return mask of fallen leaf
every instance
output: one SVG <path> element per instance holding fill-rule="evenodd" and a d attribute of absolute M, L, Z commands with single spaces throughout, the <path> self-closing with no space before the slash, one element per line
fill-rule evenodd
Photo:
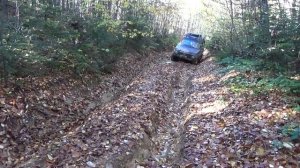
<path fill-rule="evenodd" d="M 4 105 L 5 103 L 5 98 L 0 98 L 0 104 Z"/>
<path fill-rule="evenodd" d="M 264 156 L 265 154 L 265 150 L 261 147 L 260 147 L 256 149 L 256 155 L 259 156 Z"/>
<path fill-rule="evenodd" d="M 88 161 L 87 164 L 89 167 L 94 167 L 92 168 L 96 167 L 96 164 L 90 161 Z"/>
<path fill-rule="evenodd" d="M 294 146 L 293 143 L 289 142 L 283 142 L 283 146 L 288 149 L 293 149 Z"/>

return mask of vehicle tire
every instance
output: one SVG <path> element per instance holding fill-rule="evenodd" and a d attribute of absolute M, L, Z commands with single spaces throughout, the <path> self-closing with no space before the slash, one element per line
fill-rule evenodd
<path fill-rule="evenodd" d="M 179 60 L 179 58 L 175 55 L 177 54 L 172 54 L 171 57 L 171 61 L 175 61 L 175 62 Z"/>
<path fill-rule="evenodd" d="M 192 64 L 196 65 L 199 64 L 199 58 L 198 58 L 194 60 L 193 59 Z"/>
<path fill-rule="evenodd" d="M 203 53 L 199 58 L 199 62 L 200 64 L 203 60 Z"/>

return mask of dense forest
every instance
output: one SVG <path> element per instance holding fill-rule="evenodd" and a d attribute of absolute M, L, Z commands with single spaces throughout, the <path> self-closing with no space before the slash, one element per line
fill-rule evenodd
<path fill-rule="evenodd" d="M 295 0 L 285 1 L 242 0 L 238 1 L 230 0 L 206 2 L 200 0 L 193 9 L 180 10 L 183 5 L 182 1 L 172 1 L 146 0 L 142 1 L 132 0 L 92 1 L 76 0 L 62 1 L 58 0 L 40 1 L 16 1 L 1 0 L 1 7 L 0 43 L 1 60 L 0 66 L 2 84 L 7 85 L 9 81 L 14 81 L 19 77 L 31 77 L 62 73 L 78 76 L 85 74 L 96 74 L 100 72 L 110 72 L 109 67 L 125 53 L 132 49 L 144 55 L 149 51 L 171 49 L 186 32 L 202 33 L 208 42 L 205 47 L 214 51 L 223 64 L 233 63 L 238 65 L 245 61 L 254 68 L 276 72 L 272 75 L 288 79 L 279 81 L 279 83 L 292 83 L 288 78 L 300 72 L 300 65 L 300 36 L 300 17 L 299 2 Z"/>
<path fill-rule="evenodd" d="M 190 168 L 199 166 L 208 167 L 299 167 L 300 161 L 300 0 L 294 0 L 99 0 L 0 0 L 0 167 L 103 167 L 107 168 L 124 167 L 177 167 Z M 183 62 L 172 62 L 170 58 L 175 46 L 189 32 L 200 34 L 205 38 L 205 57 L 199 65 L 194 65 Z"/>
<path fill-rule="evenodd" d="M 260 1 L 225 1 L 224 7 L 226 12 L 214 22 L 217 28 L 213 30 L 212 41 L 211 39 L 212 44 L 218 44 L 217 48 L 221 49 L 233 55 L 238 55 L 242 57 L 255 58 L 261 59 L 266 64 L 272 64 L 270 68 L 279 68 L 288 69 L 291 71 L 299 71 L 299 1 L 272 1 L 262 0 Z"/>
<path fill-rule="evenodd" d="M 102 69 L 103 65 L 111 63 L 127 49 L 132 48 L 136 50 L 145 52 L 150 49 L 168 46 L 174 41 L 173 36 L 169 36 L 168 29 L 172 26 L 170 20 L 176 9 L 174 4 L 158 1 L 87 1 L 81 0 L 51 1 L 11 1 L 3 0 L 1 3 L 1 66 L 2 78 L 6 82 L 8 77 L 13 76 L 42 75 L 48 72 L 69 70 L 78 75 L 87 72 L 96 72 Z"/>
<path fill-rule="evenodd" d="M 189 19 L 182 19 L 182 13 L 178 12 L 181 6 L 180 1 L 138 0 L 113 0 L 109 1 L 77 0 L 56 0 L 40 1 L 36 0 L 28 1 L 17 0 L 13 1 L 1 0 L 1 27 L 0 31 L 1 43 L 1 79 L 7 82 L 8 78 L 14 76 L 43 75 L 47 72 L 67 70 L 77 74 L 88 72 L 96 72 L 102 69 L 104 65 L 112 62 L 129 48 L 145 52 L 152 49 L 161 49 L 173 46 L 184 33 L 191 31 L 205 34 L 210 42 L 207 47 L 222 51 L 227 54 L 251 58 L 259 58 L 271 68 L 282 68 L 291 71 L 299 71 L 299 25 L 300 19 L 299 2 L 295 0 L 287 1 L 268 1 L 252 0 L 238 1 L 230 0 L 206 2 L 201 2 L 198 12 L 188 15 Z"/>

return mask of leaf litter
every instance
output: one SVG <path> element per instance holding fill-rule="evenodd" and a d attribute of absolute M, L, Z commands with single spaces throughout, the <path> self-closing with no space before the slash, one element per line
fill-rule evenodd
<path fill-rule="evenodd" d="M 170 53 L 152 54 L 148 59 L 137 62 L 132 57 L 122 60 L 117 69 L 113 74 L 101 76 L 102 80 L 91 84 L 87 84 L 91 77 L 83 77 L 84 85 L 76 79 L 58 77 L 22 79 L 33 86 L 16 89 L 3 88 L 1 92 L 0 107 L 3 112 L 0 117 L 1 126 L 0 131 L 0 163 L 6 167 L 103 167 L 107 168 L 124 167 L 181 167 L 185 168 L 200 167 L 299 167 L 300 153 L 299 142 L 293 141 L 280 133 L 282 126 L 290 121 L 299 121 L 299 114 L 292 110 L 280 92 L 272 91 L 262 94 L 255 95 L 250 93 L 238 94 L 231 92 L 224 82 L 224 74 L 219 73 L 219 67 L 212 58 L 208 58 L 199 65 L 195 66 L 182 62 L 168 62 Z"/>

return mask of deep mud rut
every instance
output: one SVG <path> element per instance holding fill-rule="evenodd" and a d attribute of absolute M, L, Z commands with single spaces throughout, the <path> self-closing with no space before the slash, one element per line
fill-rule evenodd
<path fill-rule="evenodd" d="M 242 122 L 250 122 L 248 118 L 240 119 L 239 115 L 230 115 L 224 112 L 225 108 L 234 110 L 235 104 L 226 87 L 221 84 L 222 77 L 217 73 L 218 67 L 212 58 L 207 54 L 204 60 L 198 66 L 182 62 L 171 62 L 167 52 L 165 56 L 152 63 L 137 76 L 116 99 L 93 111 L 84 123 L 58 140 L 52 141 L 40 148 L 38 152 L 25 162 L 16 167 L 73 167 L 134 168 L 179 167 L 177 168 L 208 167 L 214 166 L 221 167 L 235 167 L 243 165 L 254 166 L 256 162 L 263 166 L 263 162 L 254 157 L 253 162 L 243 161 L 243 154 L 247 154 L 247 158 L 252 157 L 250 149 L 240 149 L 236 146 L 244 140 L 246 144 L 254 144 L 255 139 L 254 134 L 243 130 L 248 128 Z M 243 125 L 237 128 L 234 124 Z M 252 125 L 260 125 L 252 121 Z M 225 122 L 224 117 L 229 118 Z"/>
<path fill-rule="evenodd" d="M 211 73 L 204 70 L 202 66 L 211 66 L 212 62 L 208 59 L 199 65 L 194 65 L 182 62 L 171 62 L 167 52 L 164 58 L 161 58 L 150 65 L 126 87 L 125 91 L 116 100 L 109 102 L 104 106 L 94 111 L 83 125 L 70 132 L 60 140 L 51 141 L 34 156 L 29 160 L 17 166 L 20 167 L 45 166 L 54 166 L 63 167 L 67 166 L 76 167 L 104 167 L 108 168 L 115 167 L 174 167 L 179 166 L 183 163 L 184 131 L 185 120 L 188 113 L 193 86 L 192 82 L 198 73 Z"/>

